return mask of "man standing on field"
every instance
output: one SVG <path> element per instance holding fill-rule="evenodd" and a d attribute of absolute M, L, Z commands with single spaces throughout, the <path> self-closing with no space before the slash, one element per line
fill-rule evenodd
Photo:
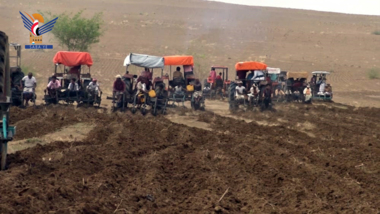
<path fill-rule="evenodd" d="M 28 73 L 28 75 L 24 77 L 21 81 L 22 82 L 24 82 L 23 97 L 23 101 L 22 101 L 24 106 L 27 106 L 29 101 L 29 100 L 33 98 L 36 86 L 37 83 L 35 78 L 32 73 Z M 23 83 L 19 84 L 22 85 L 22 84 Z M 25 104 L 24 102 L 25 100 Z"/>

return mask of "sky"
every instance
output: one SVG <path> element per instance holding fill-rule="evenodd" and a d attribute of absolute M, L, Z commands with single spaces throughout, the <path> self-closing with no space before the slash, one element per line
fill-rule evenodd
<path fill-rule="evenodd" d="M 344 13 L 350 14 L 373 15 L 380 15 L 380 0 L 209 0 L 214 1 L 237 4 L 255 6 L 278 7 L 285 8 L 302 9 L 322 11 Z"/>

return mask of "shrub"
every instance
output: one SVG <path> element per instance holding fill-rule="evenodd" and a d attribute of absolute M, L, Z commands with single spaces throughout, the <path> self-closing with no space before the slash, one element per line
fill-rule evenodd
<path fill-rule="evenodd" d="M 66 47 L 70 51 L 87 51 L 91 45 L 99 42 L 99 38 L 103 33 L 101 29 L 103 24 L 102 13 L 97 13 L 90 19 L 82 18 L 81 16 L 84 10 L 81 10 L 72 17 L 65 13 L 58 15 L 53 15 L 49 12 L 43 13 L 41 12 L 42 15 L 48 17 L 49 21 L 53 18 L 58 17 L 58 19 L 54 27 L 51 31 L 56 38 L 59 42 L 62 47 Z"/>
<path fill-rule="evenodd" d="M 380 79 L 380 70 L 376 68 L 373 68 L 369 70 L 367 74 L 368 74 L 369 79 Z"/>

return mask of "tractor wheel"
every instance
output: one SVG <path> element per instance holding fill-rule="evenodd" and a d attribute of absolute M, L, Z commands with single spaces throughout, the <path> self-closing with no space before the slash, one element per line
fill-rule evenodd
<path fill-rule="evenodd" d="M 157 114 L 157 104 L 158 100 L 157 102 L 158 98 L 156 98 L 154 105 L 152 107 L 152 115 L 156 116 Z"/>
<path fill-rule="evenodd" d="M 6 89 L 5 87 L 10 87 L 10 82 L 8 83 L 4 82 L 7 81 L 7 73 L 9 73 L 9 68 L 10 70 L 9 63 L 9 46 L 8 37 L 4 32 L 0 32 L 0 94 L 3 94 Z"/>
<path fill-rule="evenodd" d="M 138 96 L 134 95 L 132 106 L 132 109 L 131 110 L 134 115 L 136 112 L 137 98 L 137 97 Z"/>
<path fill-rule="evenodd" d="M 5 87 L 10 87 L 10 80 L 9 83 L 5 82 L 7 79 L 7 75 L 9 75 L 9 48 L 8 37 L 4 32 L 0 32 L 0 94 L 3 94 L 6 89 Z M 7 145 L 6 143 L 2 143 L 0 151 L 1 151 L 1 170 L 5 170 L 6 169 L 7 157 Z"/>

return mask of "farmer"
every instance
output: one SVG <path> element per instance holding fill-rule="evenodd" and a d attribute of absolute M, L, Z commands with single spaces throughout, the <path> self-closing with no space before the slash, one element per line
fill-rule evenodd
<path fill-rule="evenodd" d="M 222 75 L 221 71 L 217 77 L 216 75 L 216 80 L 222 80 Z"/>
<path fill-rule="evenodd" d="M 326 80 L 324 77 L 321 81 L 318 94 L 320 95 L 324 95 L 325 91 L 326 83 L 325 79 Z"/>
<path fill-rule="evenodd" d="M 264 90 L 263 95 L 265 108 L 268 108 L 270 103 L 271 103 L 272 91 L 271 87 L 269 86 L 271 85 L 267 85 Z"/>
<path fill-rule="evenodd" d="M 305 97 L 305 103 L 310 103 L 312 98 L 312 91 L 309 84 L 308 84 L 306 88 L 304 89 L 303 93 Z"/>
<path fill-rule="evenodd" d="M 214 83 L 216 79 L 216 72 L 214 67 L 212 67 L 211 72 L 210 70 L 209 76 Z"/>
<path fill-rule="evenodd" d="M 122 96 L 126 89 L 126 85 L 125 84 L 122 80 L 121 77 L 121 75 L 117 75 L 115 78 L 117 79 L 114 82 L 113 87 L 113 91 L 114 95 L 117 99 L 117 103 L 121 102 L 120 101 Z"/>
<path fill-rule="evenodd" d="M 238 86 L 236 86 L 235 91 L 236 91 L 235 96 L 235 97 L 237 100 L 244 99 L 245 99 L 245 92 L 246 88 L 243 85 L 242 81 L 238 81 L 237 84 L 238 82 Z"/>
<path fill-rule="evenodd" d="M 80 98 L 82 94 L 80 90 L 79 92 L 79 84 L 77 83 L 75 78 L 72 78 L 71 81 L 68 86 L 68 94 L 66 94 L 70 97 L 73 97 L 78 95 Z"/>
<path fill-rule="evenodd" d="M 251 98 L 256 98 L 258 95 L 260 91 L 256 84 L 253 84 L 250 89 L 250 93 L 248 95 L 248 100 L 249 102 L 253 99 Z"/>
<path fill-rule="evenodd" d="M 93 80 L 92 78 L 92 83 L 91 81 L 87 87 L 88 92 L 89 92 L 94 95 L 96 96 L 100 93 L 98 92 L 102 92 L 97 81 L 98 80 L 94 78 Z"/>
<path fill-rule="evenodd" d="M 30 99 L 32 99 L 32 97 L 34 94 L 34 93 L 36 86 L 37 83 L 35 78 L 32 73 L 28 73 L 28 75 L 23 77 L 21 81 L 22 82 L 23 80 L 25 86 L 23 90 L 23 105 L 26 106 L 27 106 Z M 22 83 L 19 84 L 22 86 Z M 24 103 L 25 100 L 25 105 Z"/>
<path fill-rule="evenodd" d="M 173 72 L 173 86 L 177 86 L 182 84 L 183 79 L 182 77 L 181 68 L 179 67 L 177 67 L 175 72 Z"/>
<path fill-rule="evenodd" d="M 60 89 L 61 86 L 60 81 L 58 81 L 56 76 L 54 74 L 52 77 L 52 80 L 48 83 L 47 88 L 48 93 L 51 97 L 55 96 L 56 93 L 58 89 Z"/>
<path fill-rule="evenodd" d="M 175 85 L 174 92 L 174 96 L 184 96 L 185 93 L 184 92 L 182 85 L 177 85 L 176 87 Z"/>

